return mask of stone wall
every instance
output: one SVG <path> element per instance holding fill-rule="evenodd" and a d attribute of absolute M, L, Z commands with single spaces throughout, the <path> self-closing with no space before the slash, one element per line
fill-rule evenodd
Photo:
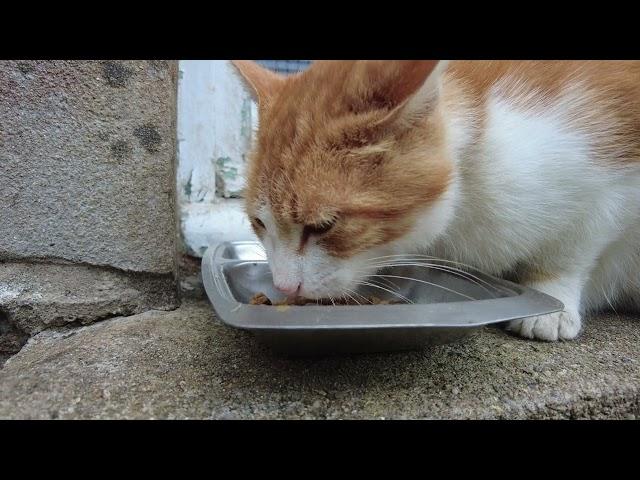
<path fill-rule="evenodd" d="M 133 314 L 149 309 L 172 309 L 178 305 L 177 282 L 177 229 L 175 191 L 177 61 L 0 61 L 0 352 L 14 349 L 29 336 L 49 326 L 78 321 L 84 323 L 118 314 Z"/>

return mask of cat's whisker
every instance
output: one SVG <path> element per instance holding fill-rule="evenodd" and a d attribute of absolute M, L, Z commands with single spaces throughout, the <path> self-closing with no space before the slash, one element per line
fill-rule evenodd
<path fill-rule="evenodd" d="M 478 277 L 455 268 L 423 263 L 394 263 L 392 264 L 381 264 L 377 266 L 380 268 L 384 268 L 406 266 L 422 267 L 445 272 L 458 277 L 463 278 L 468 281 L 477 285 L 484 290 L 490 295 L 495 296 L 489 289 L 483 285 L 487 285 L 497 291 L 501 291 L 502 289 L 483 280 Z"/>
<path fill-rule="evenodd" d="M 474 298 L 457 291 L 432 282 L 429 282 L 424 280 L 401 276 L 391 275 L 374 275 L 374 277 L 386 277 L 402 279 L 412 281 L 414 281 L 432 286 L 442 289 L 466 298 L 470 300 L 477 300 Z"/>
<path fill-rule="evenodd" d="M 357 283 L 360 285 L 368 286 L 381 289 L 405 301 L 405 302 L 413 304 L 414 302 L 412 301 L 408 298 L 398 293 L 380 286 L 371 283 L 366 281 L 361 281 Z"/>
<path fill-rule="evenodd" d="M 401 260 L 412 258 L 418 260 L 429 260 L 435 262 L 447 263 L 450 264 L 457 265 L 473 270 L 478 271 L 478 268 L 472 265 L 454 260 L 450 260 L 445 258 L 435 257 L 431 255 L 426 255 L 418 253 L 399 253 L 401 254 L 389 255 L 385 255 L 381 257 L 375 257 L 368 259 L 368 261 L 379 260 L 390 260 L 394 259 Z"/>
<path fill-rule="evenodd" d="M 329 298 L 333 306 L 335 307 L 336 305 L 332 296 L 330 295 L 329 294 Z"/>
<path fill-rule="evenodd" d="M 381 260 L 395 258 L 399 260 L 406 260 L 410 259 L 423 260 L 429 260 L 458 265 L 464 267 L 477 271 L 479 270 L 471 265 L 456 261 L 441 258 L 427 255 L 419 254 L 395 254 L 393 255 L 389 255 L 378 257 L 374 257 L 367 260 L 370 262 L 376 260 Z"/>
<path fill-rule="evenodd" d="M 362 276 L 362 277 L 367 279 L 372 275 L 373 275 L 379 271 L 380 269 L 376 267 L 370 271 L 356 270 L 355 273 Z M 401 288 L 390 280 L 386 279 L 379 279 L 382 281 L 384 285 L 396 290 L 400 292 Z"/>
<path fill-rule="evenodd" d="M 389 282 L 389 280 L 385 278 L 380 278 L 379 281 L 375 281 L 370 277 L 366 280 L 377 285 L 385 287 L 388 286 L 388 283 L 386 284 L 382 282 Z M 395 291 L 400 294 L 399 289 L 397 289 L 393 291 Z"/>
<path fill-rule="evenodd" d="M 356 298 L 355 298 L 345 290 L 345 293 L 343 293 L 347 296 L 358 305 L 361 305 Z"/>
<path fill-rule="evenodd" d="M 495 298 L 495 294 L 478 282 L 459 273 L 450 271 L 442 268 L 428 266 L 424 266 L 426 268 L 431 268 L 435 270 L 440 270 L 465 279 L 466 280 L 477 285 L 485 291 L 492 297 Z M 379 275 L 372 273 L 366 274 L 368 279 L 378 276 L 379 278 Z M 504 289 L 500 289 L 487 283 L 488 285 L 493 287 L 496 291 L 501 291 L 504 293 L 508 293 Z M 399 264 L 394 266 L 413 266 L 413 264 Z M 415 265 L 417 266 L 421 266 L 423 265 Z M 383 281 L 383 278 L 379 279 Z M 417 280 L 416 278 L 411 280 Z M 380 268 L 385 267 L 384 265 Z"/>
<path fill-rule="evenodd" d="M 439 263 L 448 263 L 468 268 L 481 273 L 477 268 L 466 264 L 433 257 L 426 257 L 412 255 L 395 260 L 388 260 L 380 262 L 374 265 L 369 265 L 378 268 L 387 268 L 399 266 L 411 266 L 430 267 L 453 273 L 454 272 L 472 279 L 496 290 L 506 291 L 504 289 L 488 282 L 466 270 L 453 267 L 449 265 L 442 265 Z M 426 263 L 421 260 L 428 259 L 438 263 Z M 416 262 L 407 265 L 408 262 Z"/>
<path fill-rule="evenodd" d="M 400 287 L 390 280 L 385 278 L 383 278 L 381 279 L 380 280 L 385 283 L 384 284 L 397 291 L 400 291 Z"/>
<path fill-rule="evenodd" d="M 350 289 L 347 288 L 346 290 L 351 293 L 359 297 L 369 303 L 372 303 L 371 300 L 370 300 L 364 296 L 358 293 L 357 291 Z M 357 303 L 357 300 L 356 301 Z"/>

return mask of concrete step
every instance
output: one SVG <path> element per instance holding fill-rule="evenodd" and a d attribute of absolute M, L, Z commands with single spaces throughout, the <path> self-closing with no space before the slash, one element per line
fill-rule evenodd
<path fill-rule="evenodd" d="M 0 266 L 0 366 L 4 355 L 16 353 L 28 338 L 48 328 L 64 326 L 68 324 L 84 325 L 106 318 L 136 314 L 151 309 L 166 310 L 176 308 L 179 304 L 177 287 L 173 274 L 154 274 L 138 272 L 127 272 L 116 269 L 72 264 L 58 264 L 3 262 Z"/>
<path fill-rule="evenodd" d="M 163 418 L 286 419 L 309 418 L 371 419 L 434 418 L 461 419 L 634 418 L 640 414 L 640 325 L 635 317 L 606 315 L 588 319 L 586 331 L 577 342 L 545 343 L 517 339 L 497 328 L 487 328 L 463 343 L 436 347 L 414 352 L 308 359 L 289 359 L 276 355 L 255 341 L 250 334 L 230 329 L 219 322 L 206 302 L 189 300 L 174 312 L 152 311 L 128 317 L 115 318 L 85 327 L 46 330 L 32 338 L 0 371 L 0 418 L 127 419 Z"/>

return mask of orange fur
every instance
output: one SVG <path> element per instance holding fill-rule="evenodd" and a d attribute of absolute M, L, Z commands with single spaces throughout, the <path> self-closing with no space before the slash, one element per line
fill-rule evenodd
<path fill-rule="evenodd" d="M 536 107 L 554 100 L 570 85 L 580 83 L 585 93 L 589 95 L 588 108 L 583 109 L 579 118 L 574 119 L 575 126 L 588 132 L 606 125 L 607 129 L 597 136 L 599 151 L 599 160 L 604 163 L 621 164 L 640 161 L 640 62 L 636 61 L 457 61 L 451 63 L 446 76 L 459 84 L 475 106 L 481 129 L 484 112 L 483 107 L 491 90 L 497 83 L 502 82 L 501 91 L 517 105 L 524 109 Z M 538 95 L 526 95 L 534 91 Z"/>
<path fill-rule="evenodd" d="M 427 109 L 417 117 L 406 118 L 402 116 L 407 101 L 425 81 L 436 65 L 435 61 L 317 61 L 306 72 L 289 77 L 280 77 L 251 62 L 236 61 L 237 66 L 260 100 L 260 130 L 251 158 L 247 189 L 247 212 L 252 218 L 261 201 L 269 203 L 281 234 L 286 236 L 294 225 L 317 224 L 337 218 L 337 225 L 319 241 L 334 256 L 344 258 L 400 237 L 407 232 L 415 215 L 443 193 L 451 179 L 453 167 L 446 153 L 439 109 Z M 524 109 L 558 96 L 568 84 L 579 81 L 591 94 L 589 109 L 573 121 L 582 129 L 607 127 L 596 140 L 600 161 L 621 164 L 640 161 L 640 62 L 453 61 L 444 73 L 441 104 L 460 102 L 463 98 L 475 112 L 478 135 L 482 130 L 485 103 L 491 88 L 498 84 Z M 539 92 L 538 96 L 527 96 L 527 92 Z M 262 235 L 261 229 L 254 224 L 257 234 Z"/>
<path fill-rule="evenodd" d="M 436 64 L 432 61 L 384 62 L 327 62 L 315 62 L 310 70 L 282 83 L 262 112 L 256 147 L 252 154 L 247 190 L 247 208 L 250 216 L 254 214 L 258 202 L 264 200 L 270 204 L 281 233 L 287 235 L 289 227 L 296 224 L 318 224 L 336 217 L 340 219 L 335 228 L 320 241 L 333 256 L 348 257 L 373 246 L 385 243 L 406 233 L 411 224 L 410 219 L 427 203 L 436 199 L 446 187 L 452 167 L 443 150 L 437 119 L 431 118 L 415 128 L 395 124 L 405 102 L 423 83 Z"/>
<path fill-rule="evenodd" d="M 438 63 L 431 61 L 324 61 L 293 77 L 279 77 L 253 64 L 240 62 L 239 67 L 260 100 L 260 127 L 251 156 L 246 207 L 257 234 L 262 238 L 276 286 L 282 293 L 318 298 L 343 295 L 396 254 L 426 253 L 517 280 L 559 299 L 565 306 L 563 312 L 513 321 L 509 328 L 526 337 L 551 340 L 576 338 L 581 328 L 581 310 L 637 303 L 639 278 L 640 198 L 640 62 L 600 61 L 586 62 L 540 61 L 458 61 Z"/>

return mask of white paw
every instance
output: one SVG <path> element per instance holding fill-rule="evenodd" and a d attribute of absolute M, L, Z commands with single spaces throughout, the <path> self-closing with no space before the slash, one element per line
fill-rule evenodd
<path fill-rule="evenodd" d="M 526 338 L 543 340 L 547 341 L 568 340 L 575 339 L 580 332 L 581 326 L 580 314 L 574 312 L 564 311 L 550 314 L 511 321 L 507 327 L 508 330 Z"/>

